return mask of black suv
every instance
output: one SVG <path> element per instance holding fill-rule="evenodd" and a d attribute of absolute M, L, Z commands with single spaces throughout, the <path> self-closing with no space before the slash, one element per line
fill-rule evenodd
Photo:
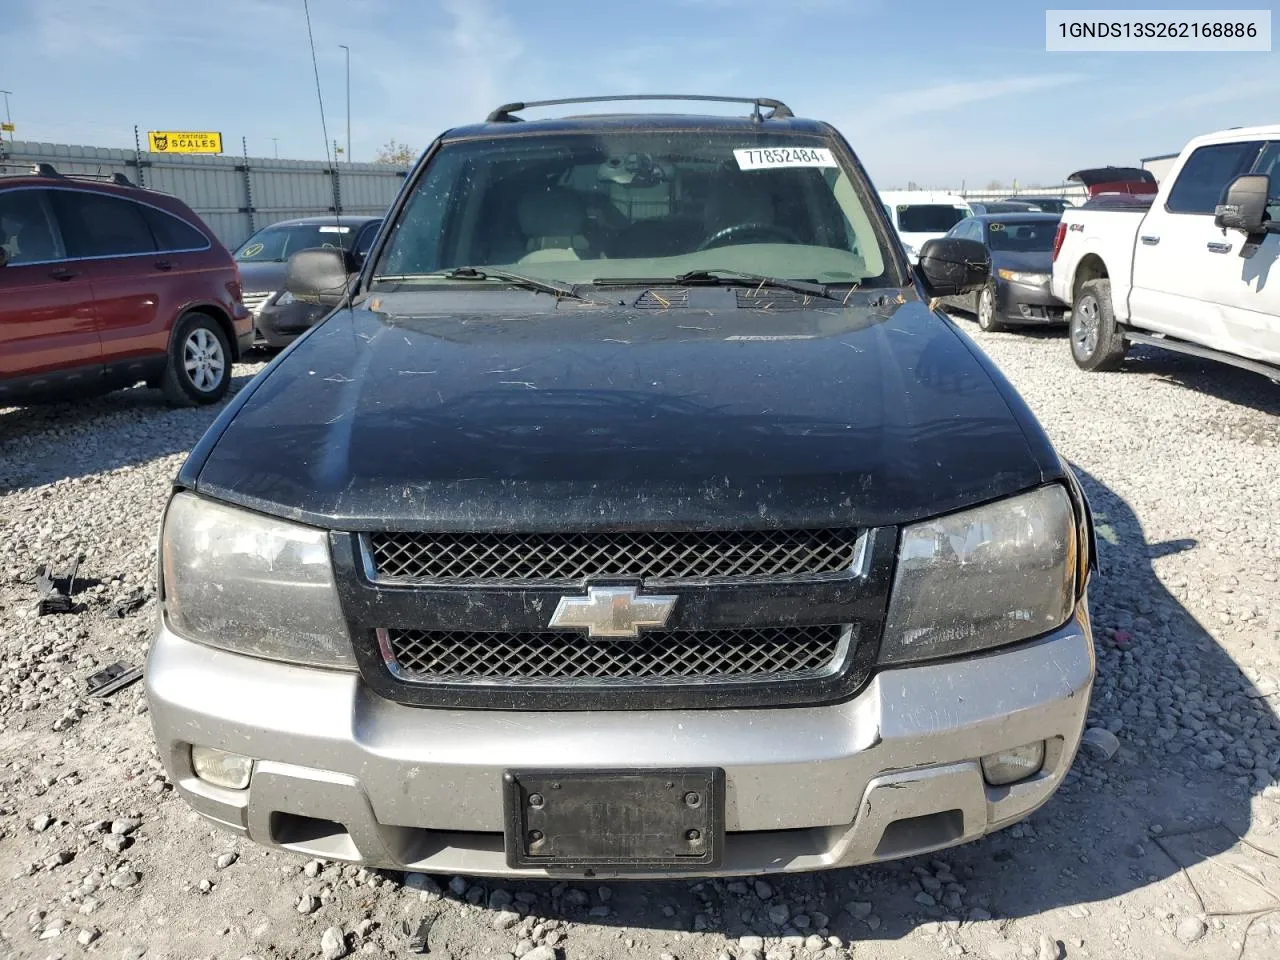
<path fill-rule="evenodd" d="M 990 271 L 982 245 L 956 238 L 926 242 L 913 274 L 860 164 L 838 131 L 761 98 L 744 117 L 645 114 L 521 120 L 522 103 L 440 136 L 414 169 L 353 284 L 345 251 L 307 250 L 292 257 L 286 286 L 296 297 L 337 307 L 238 395 L 181 468 L 161 533 L 162 618 L 145 673 L 154 726 L 172 781 L 199 813 L 252 839 L 309 855 L 426 872 L 570 876 L 697 875 L 816 869 L 909 855 L 969 840 L 1028 815 L 1060 785 L 1080 740 L 1095 668 L 1086 598 L 1092 543 L 1085 502 L 1071 472 L 1010 384 L 930 299 L 983 285 Z"/>

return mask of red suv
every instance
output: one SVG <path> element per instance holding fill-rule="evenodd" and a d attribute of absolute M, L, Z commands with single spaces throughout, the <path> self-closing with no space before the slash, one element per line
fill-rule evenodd
<path fill-rule="evenodd" d="M 193 211 L 175 197 L 134 187 L 120 176 L 110 182 L 59 175 L 44 166 L 36 175 L 0 178 L 0 406 L 114 389 L 142 382 L 161 388 L 170 404 L 214 403 L 225 395 L 231 379 L 231 366 L 252 343 L 253 321 L 243 304 L 239 273 L 231 255 Z"/>

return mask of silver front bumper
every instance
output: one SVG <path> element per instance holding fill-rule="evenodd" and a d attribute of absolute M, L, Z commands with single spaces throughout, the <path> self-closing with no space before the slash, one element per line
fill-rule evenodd
<path fill-rule="evenodd" d="M 543 871 L 509 869 L 504 852 L 503 772 L 509 768 L 721 768 L 725 771 L 725 847 L 719 874 L 739 874 L 820 869 L 895 858 L 965 842 L 1026 816 L 1052 796 L 1073 759 L 1083 727 L 1096 662 L 1084 603 L 1074 620 L 1047 638 L 974 658 L 881 671 L 851 701 L 831 706 L 785 709 L 532 713 L 412 708 L 372 695 L 358 675 L 265 662 L 206 648 L 160 628 L 145 673 L 153 722 L 162 757 L 179 793 L 201 814 L 255 841 L 315 856 L 393 868 L 445 873 L 542 876 Z M 191 743 L 216 747 L 258 759 L 248 790 L 224 790 L 195 778 L 188 758 Z M 992 787 L 984 782 L 978 758 L 1038 740 L 1048 741 L 1045 765 L 1039 773 L 1010 787 Z"/>

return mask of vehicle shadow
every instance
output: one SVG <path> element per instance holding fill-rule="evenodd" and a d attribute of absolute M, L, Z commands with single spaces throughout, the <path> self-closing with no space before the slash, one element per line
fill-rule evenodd
<path fill-rule="evenodd" d="M 211 406 L 175 409 L 167 407 L 161 391 L 140 386 L 82 399 L 0 409 L 0 494 L 70 478 L 77 478 L 137 464 L 188 451 L 221 410 L 225 401 Z M 246 386 L 255 374 L 238 366 L 230 387 L 229 396 Z M 259 363 L 262 359 L 250 356 L 248 362 Z"/>
<path fill-rule="evenodd" d="M 1064 940 L 1086 931 L 1091 904 L 1126 894 L 1122 925 L 1145 917 L 1155 936 L 1197 908 L 1186 884 L 1176 887 L 1181 904 L 1150 888 L 1185 871 L 1205 899 L 1205 910 L 1233 908 L 1230 871 L 1211 859 L 1239 849 L 1237 835 L 1249 831 L 1255 795 L 1280 778 L 1280 724 L 1267 698 L 1253 688 L 1232 657 L 1160 581 L 1151 560 L 1198 548 L 1194 538 L 1148 543 L 1139 519 L 1120 496 L 1077 467 L 1096 517 L 1103 569 L 1090 586 L 1099 664 L 1088 726 L 1115 730 L 1121 747 L 1108 761 L 1082 752 L 1062 789 L 1027 821 L 971 844 L 893 863 L 763 878 L 608 883 L 597 880 L 562 883 L 471 880 L 449 892 L 449 877 L 437 877 L 446 898 L 483 904 L 497 889 L 502 906 L 515 894 L 535 894 L 533 913 L 540 918 L 592 925 L 600 932 L 652 931 L 721 933 L 731 941 L 745 936 L 786 937 L 837 936 L 845 943 L 904 938 L 922 929 L 952 953 L 969 923 L 989 920 L 986 933 L 1033 945 L 1055 910 L 1049 929 Z M 424 903 L 421 914 L 439 917 L 433 940 L 447 947 L 455 912 Z M 495 948 L 509 950 L 519 937 L 495 933 Z M 1258 898 L 1258 889 L 1245 886 L 1240 896 Z M 1252 941 L 1244 956 L 1263 955 Z"/>
<path fill-rule="evenodd" d="M 1280 415 L 1280 384 L 1259 374 L 1223 363 L 1144 345 L 1132 344 L 1121 373 L 1154 375 L 1196 391 L 1211 395 L 1234 405 L 1244 406 L 1273 415 Z"/>

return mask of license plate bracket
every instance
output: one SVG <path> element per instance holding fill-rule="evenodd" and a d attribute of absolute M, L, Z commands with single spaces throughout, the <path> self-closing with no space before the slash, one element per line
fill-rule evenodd
<path fill-rule="evenodd" d="M 718 867 L 722 853 L 724 833 L 724 775 L 722 769 L 624 769 L 591 771 L 569 770 L 510 770 L 504 775 L 507 861 L 511 868 L 539 867 L 560 869 L 623 868 L 633 871 Z"/>

